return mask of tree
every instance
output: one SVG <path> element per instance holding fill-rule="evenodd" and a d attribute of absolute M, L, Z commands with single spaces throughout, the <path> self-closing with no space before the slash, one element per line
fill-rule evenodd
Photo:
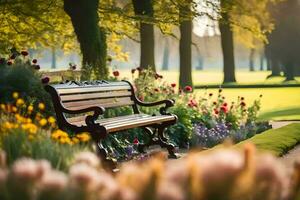
<path fill-rule="evenodd" d="M 180 56 L 180 66 L 179 85 L 182 89 L 183 88 L 188 85 L 191 86 L 193 85 L 192 80 L 192 28 L 191 4 L 191 1 L 187 0 L 186 2 L 179 7 L 179 14 L 180 26 L 179 24 L 180 32 L 179 52 Z"/>
<path fill-rule="evenodd" d="M 36 0 L 31 1 L 23 0 L 19 0 L 17 1 L 0 1 L 0 19 L 1 23 L 0 30 L 0 54 L 8 54 L 10 48 L 14 47 L 19 50 L 25 48 L 36 49 L 37 47 L 42 48 L 51 48 L 52 46 L 56 46 L 66 51 L 76 49 L 76 44 L 74 37 L 72 25 L 69 21 L 68 17 L 62 8 L 62 0 L 52 0 L 48 1 Z"/>
<path fill-rule="evenodd" d="M 221 0 L 221 8 L 220 13 L 221 17 L 219 25 L 220 27 L 222 47 L 223 52 L 224 66 L 223 65 L 224 73 L 224 82 L 235 82 L 235 73 L 234 52 L 233 35 L 235 36 L 235 40 L 241 43 L 245 46 L 250 49 L 259 49 L 263 47 L 263 43 L 267 42 L 266 34 L 270 32 L 273 28 L 267 7 L 274 0 L 239 0 L 233 1 L 225 0 Z"/>
<path fill-rule="evenodd" d="M 255 49 L 253 48 L 250 49 L 249 62 L 249 71 L 255 71 L 254 63 L 255 61 Z"/>
<path fill-rule="evenodd" d="M 99 21 L 98 9 L 99 5 L 99 0 L 88 0 L 90 1 L 80 0 L 75 1 L 71 0 L 64 0 L 64 9 L 66 13 L 70 16 L 80 47 L 82 55 L 82 79 L 88 79 L 92 78 L 99 79 L 104 79 L 108 77 L 108 70 L 106 66 L 107 47 L 106 42 L 106 35 L 105 30 L 98 25 Z"/>
<path fill-rule="evenodd" d="M 154 50 L 155 46 L 154 35 L 154 27 L 153 23 L 149 22 L 153 19 L 154 12 L 153 9 L 153 1 L 151 0 L 132 0 L 132 1 L 134 8 L 135 15 L 139 17 L 140 19 L 139 27 L 140 29 L 140 65 L 141 68 L 146 68 L 151 67 L 155 72 L 155 57 Z"/>
<path fill-rule="evenodd" d="M 170 49 L 169 45 L 170 47 L 169 43 L 169 40 L 166 36 L 165 41 L 165 42 L 163 54 L 162 66 L 162 70 L 167 71 L 169 68 L 169 59 L 170 51 L 169 47 Z"/>
<path fill-rule="evenodd" d="M 269 35 L 269 39 L 270 43 L 267 47 L 268 52 L 272 62 L 272 73 L 270 76 L 274 74 L 274 68 L 280 65 L 283 66 L 285 76 L 287 81 L 294 80 L 296 70 L 296 66 L 299 66 L 300 60 L 298 54 L 300 50 L 300 44 L 299 40 L 300 34 L 300 30 L 299 26 L 300 22 L 300 16 L 299 12 L 300 8 L 299 2 L 296 0 L 289 0 L 281 2 L 275 6 L 270 8 L 273 17 L 275 22 L 275 30 Z M 276 58 L 276 65 L 273 64 L 273 62 Z"/>
<path fill-rule="evenodd" d="M 230 21 L 229 13 L 231 9 L 231 4 L 227 1 L 229 0 L 221 0 L 220 4 L 221 8 L 221 17 L 219 23 L 219 27 L 221 35 L 221 42 L 223 57 L 223 67 L 224 77 L 223 82 L 225 83 L 232 82 L 236 82 L 235 73 L 234 49 L 233 36 L 233 32 L 231 28 Z"/>

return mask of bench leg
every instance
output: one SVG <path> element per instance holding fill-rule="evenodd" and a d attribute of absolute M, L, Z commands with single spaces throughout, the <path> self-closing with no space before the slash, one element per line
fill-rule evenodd
<path fill-rule="evenodd" d="M 162 127 L 157 128 L 158 140 L 158 144 L 162 147 L 160 148 L 165 148 L 167 149 L 169 154 L 169 158 L 178 158 L 178 157 L 175 153 L 175 146 L 169 142 L 168 143 L 168 139 L 164 136 L 164 133 L 165 127 L 162 126 Z"/>
<path fill-rule="evenodd" d="M 138 149 L 139 153 L 146 153 L 145 150 L 145 148 L 150 146 L 151 145 L 155 144 L 155 143 L 154 139 L 155 135 L 152 130 L 148 127 L 144 127 L 143 130 L 148 134 L 149 138 L 149 142 L 145 143 L 147 144 L 144 143 L 138 144 Z"/>
<path fill-rule="evenodd" d="M 116 160 L 109 157 L 108 154 L 107 150 L 106 149 L 103 145 L 101 141 L 97 143 L 97 154 L 101 159 L 104 163 L 104 165 L 105 165 L 111 169 L 115 169 L 117 166 L 117 162 Z"/>

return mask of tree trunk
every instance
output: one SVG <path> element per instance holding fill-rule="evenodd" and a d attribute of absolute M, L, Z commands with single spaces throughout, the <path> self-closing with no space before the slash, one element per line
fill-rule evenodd
<path fill-rule="evenodd" d="M 203 70 L 203 67 L 204 59 L 200 52 L 199 48 L 197 46 L 196 50 L 197 54 L 197 59 L 198 63 L 196 67 L 196 70 Z"/>
<path fill-rule="evenodd" d="M 147 23 L 141 20 L 140 23 L 140 67 L 145 69 L 150 67 L 151 68 L 155 71 L 156 70 L 155 65 L 155 52 L 154 54 L 155 46 L 154 29 L 154 25 L 151 23 L 147 22 Z M 140 16 L 142 18 L 152 18 L 153 16 L 153 4 L 152 0 L 132 0 L 133 5 L 135 14 L 136 16 Z"/>
<path fill-rule="evenodd" d="M 167 37 L 165 40 L 165 43 L 163 55 L 162 66 L 162 70 L 167 71 L 169 68 L 169 53 L 170 55 L 169 50 L 170 52 L 169 47 L 169 40 Z"/>
<path fill-rule="evenodd" d="M 294 67 L 294 63 L 292 62 L 289 62 L 285 63 L 285 77 L 286 77 L 285 81 L 290 81 L 295 80 Z"/>
<path fill-rule="evenodd" d="M 224 78 L 223 82 L 226 83 L 232 82 L 236 82 L 235 73 L 235 69 L 234 52 L 233 33 L 230 26 L 228 13 L 222 12 L 222 18 L 220 22 L 219 23 L 219 27 L 221 35 L 221 42 L 223 57 L 223 66 Z M 221 2 L 221 8 L 222 6 L 222 0 Z"/>
<path fill-rule="evenodd" d="M 106 79 L 108 76 L 108 69 L 106 65 L 107 48 L 106 39 L 106 35 L 104 29 L 99 27 L 99 19 L 98 12 L 99 0 L 91 0 L 87 1 L 83 0 L 64 0 L 64 9 L 66 13 L 70 16 L 78 42 L 79 42 L 82 55 L 82 80 L 93 79 Z"/>
<path fill-rule="evenodd" d="M 250 66 L 249 70 L 252 71 L 250 72 L 255 71 L 254 63 L 255 49 L 253 48 L 250 49 L 249 62 L 249 68 Z"/>
<path fill-rule="evenodd" d="M 281 76 L 280 73 L 281 73 L 280 64 L 278 60 L 279 59 L 273 58 L 271 58 L 270 63 L 271 71 L 271 73 L 272 74 L 268 75 L 267 79 L 268 78 L 276 76 Z"/>
<path fill-rule="evenodd" d="M 264 56 L 263 52 L 261 52 L 260 57 L 260 71 L 263 71 L 264 69 Z"/>
<path fill-rule="evenodd" d="M 52 56 L 51 61 L 51 67 L 52 69 L 56 69 L 56 49 L 57 48 L 53 47 L 51 49 L 51 58 Z"/>
<path fill-rule="evenodd" d="M 183 16 L 190 12 L 190 5 L 188 5 L 180 9 L 180 34 L 181 34 L 179 46 L 180 61 L 180 65 L 179 84 L 180 88 L 183 88 L 188 85 L 192 87 L 192 50 L 191 46 L 192 42 L 192 19 L 187 19 Z"/>

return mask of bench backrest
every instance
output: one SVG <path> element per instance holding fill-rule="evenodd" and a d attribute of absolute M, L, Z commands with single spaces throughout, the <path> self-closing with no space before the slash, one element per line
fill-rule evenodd
<path fill-rule="evenodd" d="M 63 116 L 58 116 L 63 114 L 58 112 L 62 109 L 59 109 L 60 104 L 69 110 L 76 110 L 83 109 L 95 106 L 100 106 L 106 108 L 111 108 L 127 106 L 135 106 L 134 99 L 134 93 L 132 85 L 128 82 L 123 81 L 115 82 L 100 81 L 88 82 L 79 82 L 71 81 L 66 83 L 53 85 L 47 85 L 46 90 L 52 95 L 53 102 L 57 117 L 63 120 L 67 119 Z M 78 120 L 85 119 L 79 116 Z M 69 119 L 66 121 L 71 122 Z"/>
<path fill-rule="evenodd" d="M 73 110 L 82 109 L 89 107 L 96 106 L 101 106 L 105 108 L 109 108 L 134 105 L 134 103 L 131 97 L 132 95 L 131 86 L 126 82 L 106 82 L 92 85 L 90 84 L 76 85 L 72 84 L 67 86 L 59 84 L 54 86 L 57 92 L 60 97 L 61 102 L 65 108 Z"/>

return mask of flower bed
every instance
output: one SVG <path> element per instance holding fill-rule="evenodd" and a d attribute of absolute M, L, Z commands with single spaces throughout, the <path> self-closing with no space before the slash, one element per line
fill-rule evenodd
<path fill-rule="evenodd" d="M 176 114 L 180 121 L 175 125 L 169 128 L 167 132 L 173 142 L 179 146 L 184 148 L 192 146 L 203 147 L 211 147 L 217 144 L 222 143 L 225 139 L 229 138 L 236 142 L 244 140 L 251 137 L 272 127 L 267 122 L 257 122 L 257 116 L 260 109 L 260 101 L 261 95 L 251 104 L 247 105 L 244 97 L 237 97 L 237 101 L 228 103 L 223 95 L 223 89 L 220 88 L 217 94 L 209 93 L 206 92 L 204 96 L 198 96 L 193 92 L 193 88 L 189 85 L 178 89 L 175 83 L 165 83 L 162 76 L 150 70 L 143 70 L 139 68 L 132 70 L 132 82 L 134 82 L 138 96 L 141 100 L 150 102 L 165 99 L 173 99 L 177 102 L 174 107 L 170 109 L 170 113 Z M 152 114 L 156 114 L 155 109 L 145 108 L 141 111 Z M 114 72 L 115 79 L 119 78 L 121 74 Z M 140 133 L 138 136 L 139 140 L 146 140 Z"/>

